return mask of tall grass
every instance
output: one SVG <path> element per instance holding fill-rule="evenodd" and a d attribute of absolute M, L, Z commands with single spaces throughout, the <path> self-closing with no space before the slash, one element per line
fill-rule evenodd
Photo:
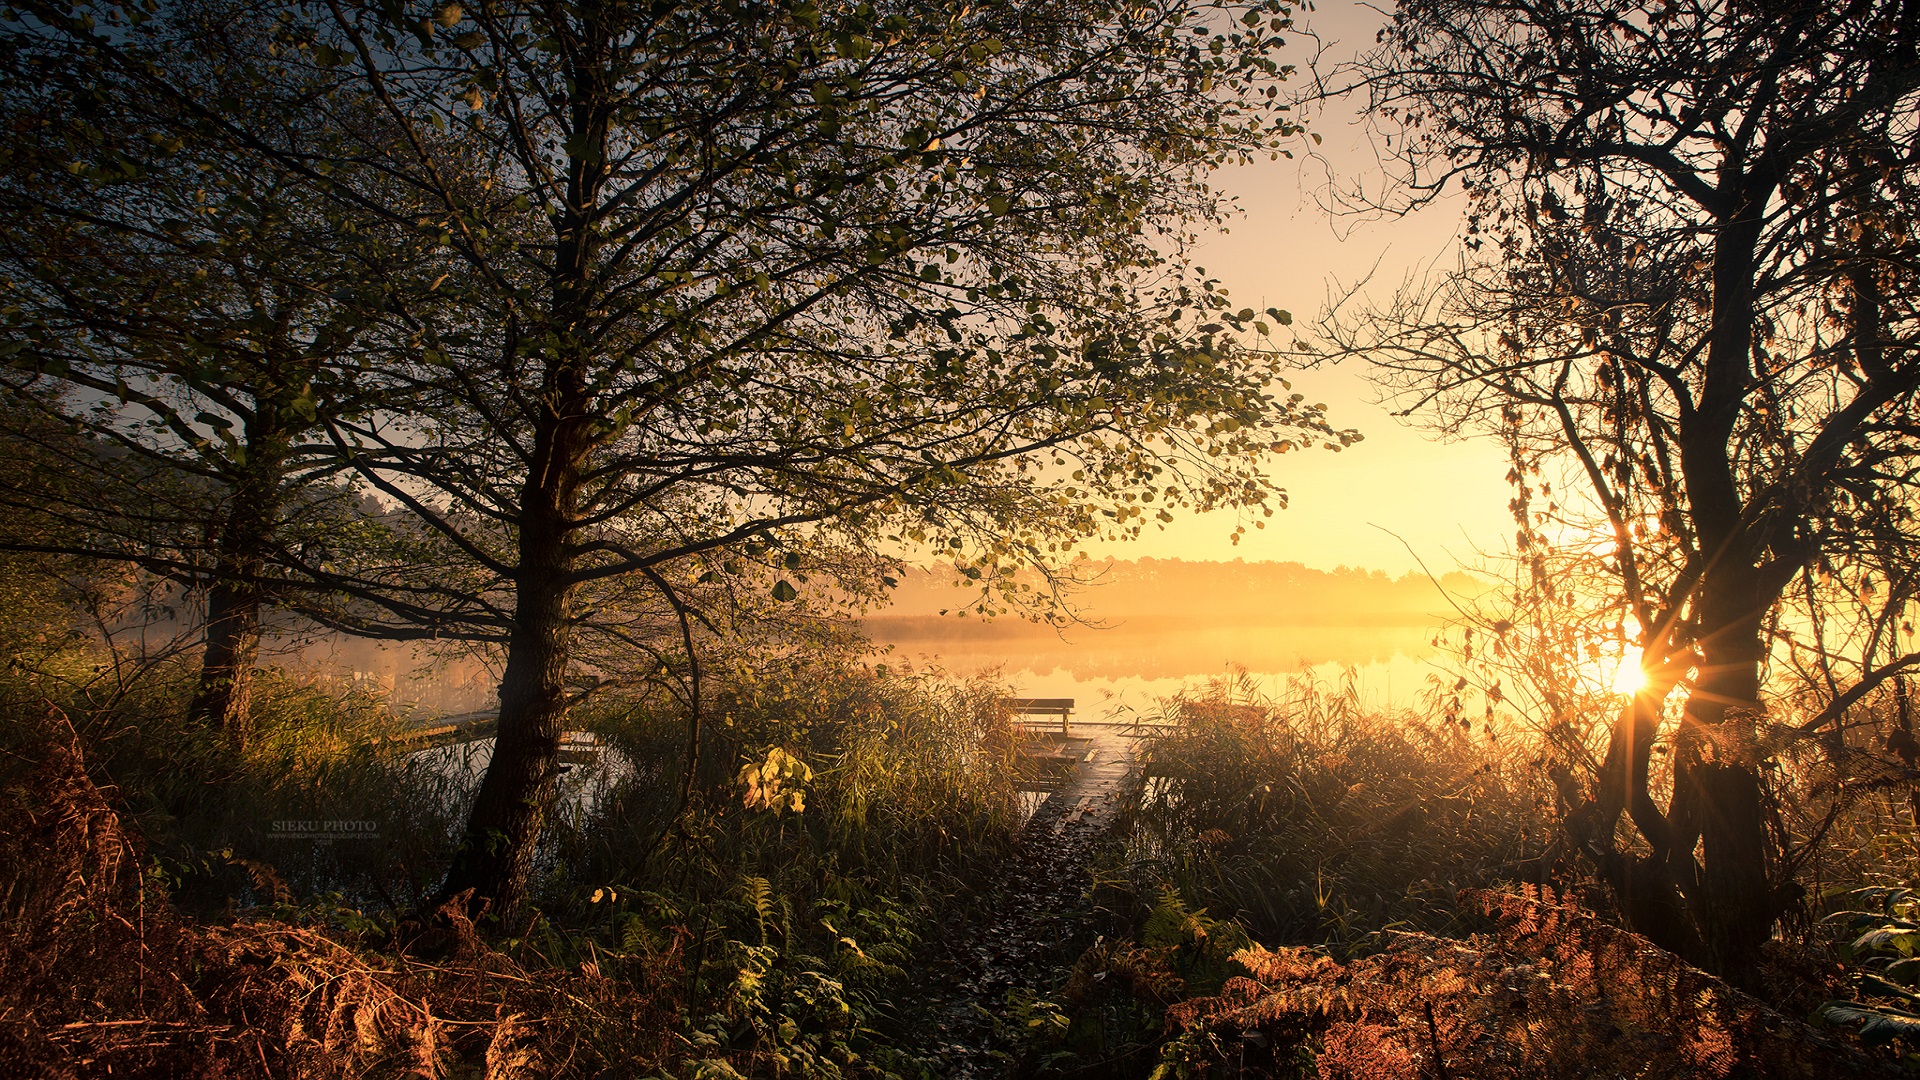
<path fill-rule="evenodd" d="M 254 694 L 256 735 L 243 755 L 229 752 L 215 732 L 187 726 L 184 713 L 198 667 L 186 652 L 131 658 L 85 638 L 73 638 L 61 648 L 21 659 L 0 678 L 0 740 L 11 746 L 50 707 L 70 719 L 94 776 L 113 785 L 120 808 L 138 828 L 158 876 L 169 884 L 177 901 L 200 914 L 297 897 L 329 896 L 352 908 L 399 911 L 416 905 L 437 880 L 457 818 L 461 793 L 445 770 L 388 750 L 381 741 L 407 726 L 383 697 L 362 687 L 270 669 L 259 673 Z M 290 824 L 361 822 L 369 828 L 337 842 L 288 836 Z"/>
<path fill-rule="evenodd" d="M 1164 700 L 1154 720 L 1166 727 L 1142 747 L 1144 792 L 1123 868 L 1137 912 L 1144 912 L 1169 888 L 1220 918 L 1234 918 L 1260 941 L 1323 942 L 1349 949 L 1382 928 L 1403 928 L 1442 932 L 1457 929 L 1456 892 L 1539 873 L 1534 863 L 1552 840 L 1552 791 L 1520 740 L 1403 712 L 1362 709 L 1350 681 L 1334 687 L 1299 676 L 1269 691 L 1243 673 Z"/>
<path fill-rule="evenodd" d="M 1004 846 L 1018 822 L 1012 731 L 1001 687 L 981 679 L 958 683 L 935 672 L 901 673 L 831 656 L 784 662 L 777 671 L 736 671 L 707 705 L 700 758 L 688 805 L 680 807 L 686 718 L 676 703 L 654 700 L 604 705 L 587 724 L 633 767 L 633 780 L 614 793 L 601 814 L 571 834 L 569 874 L 594 881 L 638 881 L 653 875 L 684 876 L 689 861 L 736 865 L 779 876 L 790 867 L 812 873 L 824 857 L 838 873 L 896 880 L 930 876 L 965 877 Z M 812 771 L 803 812 L 791 815 L 750 813 L 744 806 L 739 772 L 777 747 Z"/>

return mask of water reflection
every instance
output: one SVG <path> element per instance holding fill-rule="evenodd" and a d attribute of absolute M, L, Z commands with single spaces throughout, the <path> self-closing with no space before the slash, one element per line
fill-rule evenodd
<path fill-rule="evenodd" d="M 1364 704 L 1375 708 L 1412 706 L 1436 669 L 1431 623 L 1379 620 L 1374 626 L 1328 622 L 1323 625 L 1229 625 L 1210 620 L 1175 618 L 1136 618 L 1109 629 L 1079 627 L 1060 633 L 1030 624 L 915 616 L 883 616 L 866 621 L 867 632 L 903 660 L 918 665 L 933 663 L 958 676 L 997 670 L 1020 695 L 1042 697 L 1075 697 L 1082 718 L 1096 718 L 1108 709 L 1150 711 L 1157 699 L 1241 669 L 1273 688 L 1288 677 L 1306 674 L 1332 684 L 1350 676 Z"/>
<path fill-rule="evenodd" d="M 1096 718 L 1107 708 L 1149 709 L 1157 699 L 1241 669 L 1275 687 L 1285 678 L 1307 673 L 1327 683 L 1337 683 L 1350 672 L 1364 703 L 1374 707 L 1411 707 L 1441 658 L 1431 642 L 1437 618 L 1362 614 L 1344 622 L 1336 616 L 1287 624 L 1238 624 L 1216 618 L 1135 616 L 1108 628 L 1077 626 L 1061 632 L 1012 619 L 988 621 L 931 615 L 882 615 L 864 620 L 865 632 L 897 662 L 923 667 L 932 664 L 960 677 L 995 670 L 1023 696 L 1076 698 L 1082 718 Z M 388 699 L 400 714 L 426 718 L 492 708 L 498 672 L 476 658 L 422 645 L 393 645 L 336 637 L 306 640 L 299 664 L 314 677 L 356 684 Z"/>

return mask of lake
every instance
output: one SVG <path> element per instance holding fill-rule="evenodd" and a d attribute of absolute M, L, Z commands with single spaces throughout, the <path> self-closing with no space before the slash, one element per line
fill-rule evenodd
<path fill-rule="evenodd" d="M 918 668 L 933 665 L 960 676 L 997 671 L 1018 695 L 1030 697 L 1072 697 L 1080 718 L 1097 719 L 1113 711 L 1151 712 L 1159 699 L 1242 668 L 1270 689 L 1303 674 L 1334 684 L 1351 671 L 1362 703 L 1374 708 L 1412 706 L 1431 675 L 1436 675 L 1439 650 L 1431 644 L 1439 619 L 1399 617 L 1343 620 L 1333 615 L 1291 622 L 1238 625 L 1196 617 L 1135 617 L 1107 628 L 1073 627 L 1060 632 L 1014 620 L 983 621 L 939 616 L 879 616 L 863 621 L 868 633 L 879 643 L 892 646 L 891 655 Z"/>
<path fill-rule="evenodd" d="M 877 659 L 921 669 L 934 665 L 958 677 L 997 671 L 1020 697 L 1074 697 L 1080 719 L 1097 719 L 1114 710 L 1151 711 L 1159 699 L 1242 668 L 1271 689 L 1302 673 L 1335 684 L 1351 669 L 1362 703 L 1371 707 L 1412 707 L 1440 657 L 1432 642 L 1438 617 L 1365 611 L 1356 615 L 1301 614 L 1285 622 L 1222 619 L 1216 616 L 1130 616 L 1107 627 L 1077 626 L 1059 632 L 1012 618 L 993 620 L 917 614 L 883 614 L 862 620 L 866 631 L 886 653 Z M 400 709 L 426 718 L 491 708 L 498 672 L 469 655 L 349 639 L 329 638 L 305 643 L 302 666 L 386 695 Z"/>

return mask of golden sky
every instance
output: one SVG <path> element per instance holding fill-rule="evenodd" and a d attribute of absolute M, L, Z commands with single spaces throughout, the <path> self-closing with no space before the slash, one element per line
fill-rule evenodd
<path fill-rule="evenodd" d="M 1350 362 L 1330 369 L 1305 372 L 1293 380 L 1296 391 L 1328 404 L 1335 425 L 1360 429 L 1366 440 L 1338 454 L 1318 451 L 1275 459 L 1272 474 L 1289 492 L 1289 508 L 1249 531 L 1236 547 L 1230 540 L 1237 519 L 1232 514 L 1188 515 L 1134 543 L 1094 546 L 1095 555 L 1296 561 L 1320 568 L 1348 565 L 1381 569 L 1397 575 L 1416 568 L 1405 541 L 1435 573 L 1475 560 L 1475 551 L 1503 551 L 1512 536 L 1506 461 L 1499 447 L 1486 439 L 1443 442 L 1376 406 L 1363 366 Z M 1217 174 L 1218 184 L 1237 197 L 1245 213 L 1224 233 L 1204 237 L 1196 261 L 1225 285 L 1238 306 L 1289 309 L 1299 330 L 1309 328 L 1329 299 L 1365 278 L 1368 291 L 1384 296 L 1427 266 L 1454 262 L 1461 206 L 1448 200 L 1406 217 L 1369 220 L 1331 214 L 1324 207 L 1328 183 L 1380 182 L 1381 169 L 1352 108 L 1314 117 L 1308 126 L 1322 137 L 1320 159 L 1266 162 Z M 1330 0 L 1315 11 L 1295 15 L 1326 44 L 1326 58 L 1345 56 L 1370 43 L 1385 18 L 1375 9 L 1345 0 Z M 1306 35 L 1293 35 L 1281 60 L 1306 67 L 1315 45 Z"/>

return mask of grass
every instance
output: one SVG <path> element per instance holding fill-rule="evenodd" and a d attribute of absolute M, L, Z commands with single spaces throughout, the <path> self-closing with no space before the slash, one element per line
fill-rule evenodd
<path fill-rule="evenodd" d="M 670 697 L 606 696 L 579 717 L 605 744 L 598 800 L 565 804 L 542 852 L 531 917 L 494 937 L 455 922 L 453 944 L 430 962 L 396 948 L 401 920 L 431 892 L 461 817 L 459 771 L 379 746 L 402 722 L 379 696 L 268 672 L 258 689 L 257 741 L 240 759 L 181 729 L 191 658 L 164 654 L 128 664 L 82 639 L 52 635 L 14 643 L 16 663 L 0 676 L 0 789 L 11 826 L 0 834 L 0 1050 L 48 1075 L 304 1076 L 928 1076 L 938 1071 L 920 1001 L 933 958 L 970 944 L 948 937 L 1012 848 L 1019 819 L 1013 729 L 996 684 L 869 666 L 844 653 L 789 654 L 730 665 L 707 697 L 698 769 L 684 776 L 687 716 Z M 1801 1022 L 1823 999 L 1847 997 L 1834 926 L 1809 919 L 1775 966 L 1778 1010 L 1754 1002 L 1605 923 L 1605 903 L 1574 859 L 1554 858 L 1555 797 L 1526 735 L 1419 713 L 1363 710 L 1350 688 L 1293 680 L 1269 691 L 1244 677 L 1213 682 L 1162 702 L 1136 809 L 1099 859 L 1089 898 L 1105 936 L 1053 985 L 1022 988 L 995 1018 L 1030 1075 L 1180 1076 L 1247 1068 L 1255 1075 L 1565 1075 L 1585 1061 L 1641 1060 L 1650 1076 L 1873 1070 L 1846 1034 Z M 1852 885 L 1910 881 L 1915 851 L 1906 790 L 1857 761 L 1847 773 L 1806 750 L 1784 756 L 1777 780 L 1785 826 L 1824 845 L 1806 868 L 1838 903 Z M 322 844 L 276 837 L 275 820 L 371 820 L 377 837 Z M 1864 999 L 1829 1018 L 1906 1014 L 1910 1002 Z M 1861 988 L 1905 958 L 1858 948 Z M 1908 1047 L 1899 1032 L 1879 1063 L 1898 1063 Z"/>
<path fill-rule="evenodd" d="M 1292 679 L 1271 696 L 1244 674 L 1166 699 L 1156 719 L 1167 728 L 1143 748 L 1147 787 L 1120 871 L 1141 912 L 1169 888 L 1264 941 L 1325 943 L 1351 949 L 1381 929 L 1398 928 L 1444 933 L 1462 928 L 1453 898 L 1464 887 L 1485 887 L 1533 875 L 1551 834 L 1552 791 L 1519 742 L 1423 719 L 1412 712 L 1369 712 L 1360 708 L 1351 689 Z"/>
<path fill-rule="evenodd" d="M 13 1042 L 51 1047 L 44 1072 L 278 1076 L 451 1075 L 468 1065 L 520 1061 L 521 1075 L 646 1075 L 924 1075 L 914 1018 L 893 1004 L 952 914 L 1008 849 L 1018 822 L 1010 722 L 996 685 L 870 667 L 836 654 L 736 670 L 708 703 L 704 748 L 686 807 L 677 805 L 686 717 L 667 700 L 605 700 L 583 718 L 626 767 L 609 770 L 597 813 L 561 812 L 542 851 L 533 916 L 497 939 L 463 932 L 449 955 L 429 963 L 395 950 L 397 927 L 431 890 L 458 826 L 462 792 L 456 768 L 378 745 L 401 724 L 377 697 L 268 674 L 256 690 L 258 738 L 239 759 L 184 731 L 180 722 L 192 668 L 174 658 L 137 666 L 108 696 L 87 693 L 103 655 L 76 640 L 12 668 L 0 684 L 1 782 L 27 826 L 7 834 L 17 868 L 6 897 L 10 969 L 44 973 L 0 991 Z M 794 762 L 781 811 L 747 805 L 740 768 L 781 758 Z M 320 844 L 276 836 L 275 821 L 371 821 L 376 836 Z"/>

